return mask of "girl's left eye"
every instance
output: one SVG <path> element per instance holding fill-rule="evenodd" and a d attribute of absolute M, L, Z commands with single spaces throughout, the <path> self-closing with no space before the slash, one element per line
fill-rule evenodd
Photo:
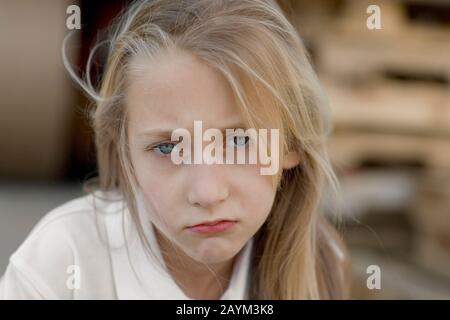
<path fill-rule="evenodd" d="M 232 142 L 232 146 L 242 147 L 248 144 L 250 137 L 248 136 L 231 136 L 228 140 L 231 144 Z"/>
<path fill-rule="evenodd" d="M 150 148 L 160 155 L 169 155 L 172 151 L 175 145 L 176 144 L 170 143 L 162 143 Z"/>

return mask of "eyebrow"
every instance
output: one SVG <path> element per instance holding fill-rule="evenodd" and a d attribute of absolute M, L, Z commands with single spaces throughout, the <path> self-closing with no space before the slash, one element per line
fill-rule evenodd
<path fill-rule="evenodd" d="M 164 139 L 172 137 L 171 136 L 173 131 L 181 128 L 175 128 L 171 130 L 169 129 L 159 128 L 157 128 L 153 129 L 145 130 L 137 134 L 137 137 L 143 138 L 142 137 L 160 138 Z M 216 128 L 213 127 L 209 128 L 202 128 L 203 132 L 204 131 L 208 129 L 219 129 L 224 134 L 226 129 L 234 129 L 241 128 L 245 130 L 246 130 L 246 125 L 242 124 L 244 123 L 239 122 L 239 123 L 233 125 L 233 124 L 228 126 Z M 186 129 L 191 132 L 192 132 L 193 128 L 189 129 L 185 128 L 182 129 Z"/>

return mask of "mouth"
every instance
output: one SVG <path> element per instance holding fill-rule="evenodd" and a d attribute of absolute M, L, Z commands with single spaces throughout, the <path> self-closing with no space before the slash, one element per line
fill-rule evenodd
<path fill-rule="evenodd" d="M 222 219 L 213 221 L 209 222 L 207 221 L 196 225 L 190 226 L 187 228 L 193 232 L 201 234 L 206 234 L 219 233 L 227 231 L 232 229 L 237 222 L 238 221 L 232 220 L 231 220 Z"/>

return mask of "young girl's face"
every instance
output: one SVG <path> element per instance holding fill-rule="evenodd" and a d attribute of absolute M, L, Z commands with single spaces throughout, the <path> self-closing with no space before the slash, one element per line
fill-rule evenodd
<path fill-rule="evenodd" d="M 185 164 L 177 165 L 172 162 L 170 152 L 172 147 L 171 136 L 172 131 L 179 128 L 185 128 L 191 131 L 192 143 L 194 139 L 193 129 L 195 120 L 202 120 L 203 131 L 209 128 L 245 128 L 231 89 L 228 83 L 220 73 L 195 56 L 182 52 L 173 52 L 162 55 L 156 59 L 137 57 L 132 61 L 126 100 L 129 119 L 128 131 L 132 165 L 152 220 L 159 231 L 192 258 L 200 262 L 215 263 L 225 261 L 235 256 L 262 225 L 268 216 L 271 209 L 276 191 L 272 186 L 272 176 L 260 174 L 260 164 Z M 220 232 L 198 233 L 192 226 L 221 219 L 234 221 L 229 229 Z M 224 137 L 227 147 L 236 140 Z M 247 142 L 238 139 L 239 147 Z"/>

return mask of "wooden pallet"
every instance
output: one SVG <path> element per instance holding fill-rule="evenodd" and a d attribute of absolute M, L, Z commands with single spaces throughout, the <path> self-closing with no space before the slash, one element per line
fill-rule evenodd
<path fill-rule="evenodd" d="M 329 98 L 335 129 L 330 138 L 329 143 L 330 153 L 333 161 L 344 168 L 356 166 L 366 160 L 393 162 L 418 163 L 430 168 L 450 169 L 450 90 L 440 86 L 412 84 L 407 85 L 389 81 L 376 81 L 363 85 L 353 85 L 336 82 L 333 78 L 323 76 L 321 81 Z"/>
<path fill-rule="evenodd" d="M 376 76 L 387 76 L 391 73 L 406 77 L 427 79 L 436 82 L 450 83 L 450 62 L 448 58 L 450 51 L 450 27 L 413 24 L 406 17 L 402 2 L 398 1 L 375 1 L 381 8 L 382 30 L 369 30 L 366 26 L 366 8 L 374 2 L 363 0 L 345 1 L 343 15 L 336 17 L 333 27 L 333 32 L 322 32 L 322 36 L 319 40 L 317 53 L 318 61 L 318 66 L 322 72 L 338 76 L 358 79 Z"/>
<path fill-rule="evenodd" d="M 418 232 L 434 239 L 448 239 L 448 247 L 450 255 L 450 173 L 448 172 L 434 171 L 436 172 L 425 172 L 422 177 L 418 179 L 417 184 L 416 196 L 414 203 L 411 207 L 412 216 Z"/>
<path fill-rule="evenodd" d="M 413 256 L 416 263 L 431 272 L 446 277 L 450 282 L 450 238 L 429 234 L 419 234 L 415 241 L 415 247 Z"/>
<path fill-rule="evenodd" d="M 446 138 L 434 138 L 382 133 L 343 131 L 334 133 L 330 138 L 328 142 L 329 153 L 333 163 L 338 167 L 342 169 L 357 167 L 364 162 L 371 161 L 390 164 L 394 163 L 417 164 L 421 164 L 428 168 L 441 169 L 448 172 L 450 169 L 450 155 L 449 140 Z"/>
<path fill-rule="evenodd" d="M 425 135 L 446 136 L 450 138 L 450 87 L 421 84 L 407 84 L 390 80 L 380 80 L 358 85 L 347 84 L 323 75 L 321 82 L 329 98 L 336 127 L 363 129 L 375 131 L 417 135 Z"/>

